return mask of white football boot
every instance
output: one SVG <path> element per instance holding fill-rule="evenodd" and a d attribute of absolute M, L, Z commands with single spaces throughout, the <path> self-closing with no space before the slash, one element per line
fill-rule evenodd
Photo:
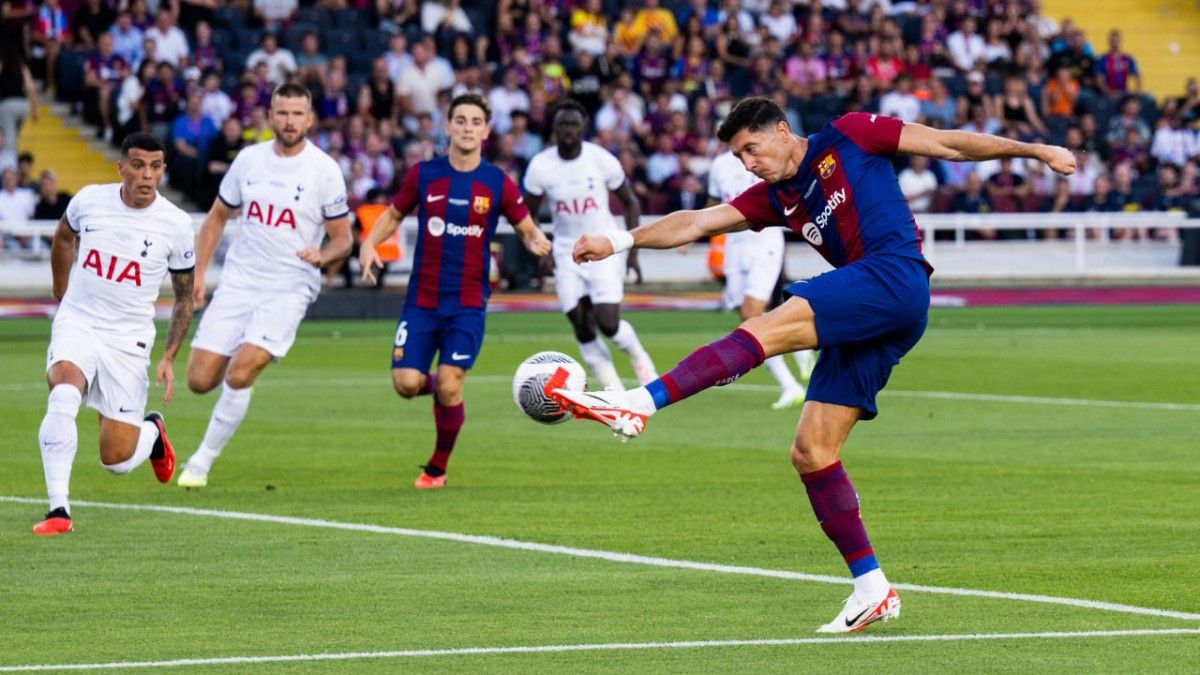
<path fill-rule="evenodd" d="M 900 616 L 901 600 L 894 589 L 890 587 L 882 597 L 866 597 L 856 592 L 851 594 L 846 601 L 842 610 L 834 620 L 818 628 L 817 633 L 848 633 L 857 632 L 878 621 L 887 621 Z"/>

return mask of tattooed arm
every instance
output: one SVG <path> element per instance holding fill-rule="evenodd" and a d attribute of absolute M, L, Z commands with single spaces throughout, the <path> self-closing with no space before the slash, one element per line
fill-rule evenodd
<path fill-rule="evenodd" d="M 175 379 L 173 369 L 174 360 L 190 327 L 194 308 L 193 288 L 194 282 L 194 270 L 171 272 L 172 284 L 175 296 L 175 302 L 169 322 L 163 355 L 157 366 L 155 384 L 160 386 L 165 380 L 166 386 L 163 401 L 164 405 L 168 405 L 173 395 Z"/>

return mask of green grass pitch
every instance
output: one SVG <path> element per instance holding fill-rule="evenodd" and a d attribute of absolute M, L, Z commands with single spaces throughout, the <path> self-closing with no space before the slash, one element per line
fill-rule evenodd
<path fill-rule="evenodd" d="M 808 638 L 839 609 L 849 585 L 656 566 L 419 537 L 183 514 L 75 506 L 76 533 L 42 540 L 28 531 L 47 509 L 36 433 L 45 408 L 44 363 L 49 321 L 0 321 L 0 496 L 37 498 L 39 503 L 0 501 L 0 666 L 530 646 Z M 246 421 L 199 492 L 157 484 L 148 466 L 116 478 L 98 466 L 95 412 L 83 408 L 71 496 L 77 501 L 190 507 L 466 534 L 704 563 L 845 577 L 844 564 L 818 527 L 787 457 L 798 411 L 773 412 L 771 378 L 761 368 L 730 387 L 706 392 L 655 416 L 644 436 L 624 446 L 593 422 L 546 427 L 525 420 L 512 405 L 509 377 L 520 359 L 542 349 L 576 352 L 565 320 L 549 313 L 490 316 L 484 352 L 466 384 L 467 418 L 444 490 L 418 493 L 410 486 L 434 441 L 430 401 L 402 401 L 389 387 L 391 322 L 307 322 L 290 356 L 263 374 Z M 934 310 L 925 339 L 894 373 L 877 421 L 858 425 L 843 453 L 879 558 L 893 582 L 1085 599 L 1186 613 L 1200 613 L 1200 314 L 1195 306 Z M 904 672 L 1196 672 L 1200 667 L 1200 620 L 1025 601 L 906 590 L 902 618 L 863 633 L 896 641 L 444 655 L 190 665 L 178 672 Z M 629 313 L 661 369 L 735 325 L 728 313 Z M 180 390 L 165 413 L 181 461 L 195 449 L 215 398 Z M 902 641 L 914 636 L 1185 629 L 1191 633 Z M 1179 406 L 1116 406 L 1079 400 L 1186 404 Z M 185 353 L 176 367 L 183 384 Z"/>

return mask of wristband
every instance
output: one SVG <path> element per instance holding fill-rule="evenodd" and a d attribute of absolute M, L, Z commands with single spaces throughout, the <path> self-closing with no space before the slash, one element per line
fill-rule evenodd
<path fill-rule="evenodd" d="M 628 230 L 616 230 L 605 232 L 604 235 L 609 240 L 612 245 L 614 255 L 632 249 L 634 245 L 634 236 Z"/>

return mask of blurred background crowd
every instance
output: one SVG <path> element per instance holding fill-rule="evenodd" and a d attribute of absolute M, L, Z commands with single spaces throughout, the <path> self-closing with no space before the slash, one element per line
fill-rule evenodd
<path fill-rule="evenodd" d="M 1173 94 L 1159 99 L 1142 92 L 1138 62 L 1122 50 L 1120 30 L 1093 37 L 1042 13 L 1038 0 L 643 0 L 500 0 L 498 4 L 444 0 L 64 0 L 1 0 L 0 5 L 0 100 L 0 167 L 8 167 L 0 194 L 0 210 L 16 188 L 29 187 L 35 203 L 56 196 L 52 177 L 21 174 L 14 138 L 29 101 L 44 90 L 73 105 L 103 138 L 116 143 L 133 130 L 150 130 L 170 147 L 170 183 L 203 209 L 211 202 L 221 176 L 242 145 L 271 138 L 266 113 L 272 88 L 285 81 L 301 82 L 312 91 L 319 123 L 311 139 L 340 162 L 353 201 L 361 204 L 374 189 L 389 194 L 409 165 L 444 151 L 443 113 L 451 96 L 468 90 L 486 95 L 493 109 L 493 131 L 485 155 L 520 181 L 525 165 L 548 141 L 548 113 L 561 97 L 575 97 L 591 114 L 590 138 L 619 157 L 647 214 L 704 204 L 707 169 L 720 148 L 714 129 L 735 100 L 746 95 L 769 95 L 785 108 L 794 131 L 813 134 L 834 116 L 850 111 L 871 111 L 943 128 L 958 128 L 1065 145 L 1078 153 L 1079 172 L 1065 180 L 1021 160 L 963 164 L 899 158 L 896 171 L 914 212 L 1120 211 L 1186 209 L 1200 194 L 1200 90 L 1192 77 Z M 1030 230 L 1013 236 L 1056 237 L 1055 230 Z M 1175 236 L 1167 230 L 1122 236 Z"/>

